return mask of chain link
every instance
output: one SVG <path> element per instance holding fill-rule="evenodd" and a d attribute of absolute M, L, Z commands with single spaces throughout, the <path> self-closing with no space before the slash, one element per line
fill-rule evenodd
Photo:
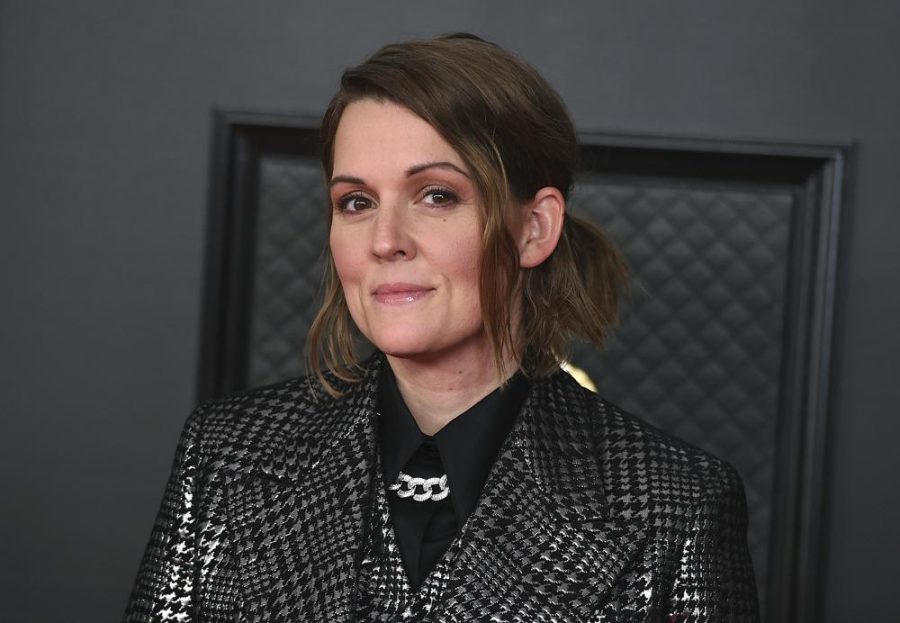
<path fill-rule="evenodd" d="M 447 480 L 447 474 L 438 477 L 424 478 L 411 476 L 400 471 L 397 481 L 388 487 L 390 491 L 396 491 L 397 495 L 402 498 L 412 497 L 413 500 L 419 502 L 431 500 L 432 501 L 440 501 L 447 497 L 450 491 Z M 422 488 L 423 492 L 417 492 L 418 487 Z M 438 487 L 438 491 L 433 491 L 433 487 Z"/>

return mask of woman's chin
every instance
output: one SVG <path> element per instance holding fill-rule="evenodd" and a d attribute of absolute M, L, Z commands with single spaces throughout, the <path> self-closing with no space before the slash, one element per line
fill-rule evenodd
<path fill-rule="evenodd" d="M 381 342 L 374 342 L 377 348 L 387 355 L 392 357 L 401 358 L 420 358 L 427 357 L 434 352 L 425 345 L 401 341 L 383 341 Z"/>
<path fill-rule="evenodd" d="M 417 326 L 412 327 L 407 323 L 392 323 L 386 326 L 374 326 L 370 324 L 363 333 L 377 349 L 391 357 L 415 360 L 422 362 L 435 362 L 449 359 L 470 358 L 474 356 L 490 358 L 491 349 L 481 325 L 464 328 L 451 324 L 441 327 L 439 322 L 425 327 L 420 321 Z"/>

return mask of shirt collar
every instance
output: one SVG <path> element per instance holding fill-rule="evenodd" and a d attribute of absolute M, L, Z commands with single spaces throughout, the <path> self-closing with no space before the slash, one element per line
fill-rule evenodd
<path fill-rule="evenodd" d="M 423 442 L 430 441 L 437 446 L 447 475 L 458 525 L 462 526 L 477 504 L 491 468 L 518 415 L 530 385 L 521 372 L 514 375 L 503 388 L 496 389 L 470 408 L 452 420 L 432 437 L 422 433 L 403 400 L 390 366 L 384 364 L 379 388 L 380 442 L 386 484 L 395 482 L 399 473 Z"/>

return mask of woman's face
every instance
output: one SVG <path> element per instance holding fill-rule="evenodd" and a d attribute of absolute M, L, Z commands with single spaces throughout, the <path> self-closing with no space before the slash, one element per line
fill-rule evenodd
<path fill-rule="evenodd" d="M 334 210 L 330 234 L 330 248 L 351 316 L 361 331 L 378 348 L 389 355 L 426 361 L 464 360 L 490 353 L 483 327 L 479 291 L 479 264 L 482 230 L 478 195 L 461 158 L 426 121 L 398 104 L 367 99 L 350 104 L 343 113 L 335 136 L 333 176 L 330 182 L 330 199 Z"/>

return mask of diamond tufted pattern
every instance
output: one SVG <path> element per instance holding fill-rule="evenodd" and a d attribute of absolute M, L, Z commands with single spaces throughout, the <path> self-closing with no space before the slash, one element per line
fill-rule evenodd
<path fill-rule="evenodd" d="M 318 161 L 311 158 L 279 156 L 268 156 L 261 161 L 253 278 L 253 288 L 248 355 L 248 386 L 257 386 L 304 374 L 302 351 L 307 331 L 320 304 L 319 291 L 324 263 L 322 254 L 327 238 L 328 202 Z"/>

